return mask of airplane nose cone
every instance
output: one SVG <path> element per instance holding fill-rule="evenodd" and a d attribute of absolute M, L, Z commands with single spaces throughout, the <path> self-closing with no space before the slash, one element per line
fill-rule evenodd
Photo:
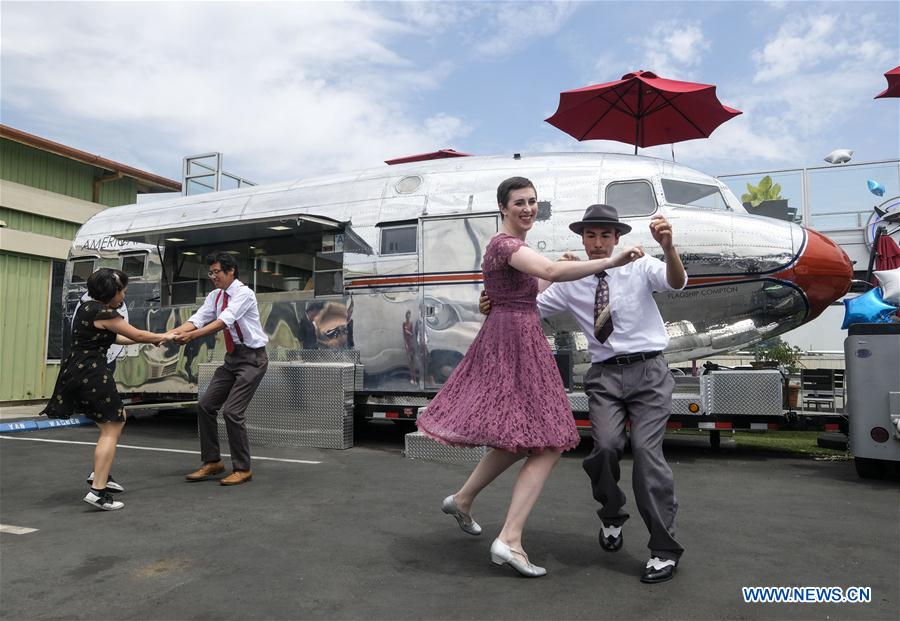
<path fill-rule="evenodd" d="M 820 314 L 833 302 L 841 298 L 850 288 L 853 271 L 850 259 L 840 246 L 824 235 L 813 230 L 806 229 L 806 243 L 798 260 L 790 271 L 793 272 L 791 280 L 803 289 L 810 306 L 809 320 Z"/>

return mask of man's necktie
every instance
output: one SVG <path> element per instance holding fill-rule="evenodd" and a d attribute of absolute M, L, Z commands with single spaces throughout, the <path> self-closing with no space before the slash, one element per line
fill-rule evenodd
<path fill-rule="evenodd" d="M 606 280 L 606 272 L 601 272 L 597 274 L 598 280 L 595 296 L 594 329 L 594 333 L 599 342 L 603 343 L 608 339 L 613 330 L 613 324 L 609 302 L 609 286 Z"/>
<path fill-rule="evenodd" d="M 224 340 L 225 338 L 226 351 L 230 353 L 234 351 L 234 344 L 230 329 L 226 326 L 224 330 Z M 224 293 L 223 297 L 222 312 L 226 309 L 228 304 L 229 296 L 227 292 L 222 292 Z"/>
<path fill-rule="evenodd" d="M 224 330 L 224 335 L 227 352 L 233 352 L 234 348 L 234 342 L 229 328 L 227 326 Z M 239 324 L 235 321 L 233 325 L 242 344 L 244 343 L 244 338 Z M 221 310 L 222 312 L 227 308 L 229 297 L 228 293 L 223 291 L 223 302 Z"/>

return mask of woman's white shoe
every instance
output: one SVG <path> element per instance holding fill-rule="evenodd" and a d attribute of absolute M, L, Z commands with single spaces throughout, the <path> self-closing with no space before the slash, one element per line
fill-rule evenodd
<path fill-rule="evenodd" d="M 535 565 L 530 562 L 527 555 L 523 552 L 512 548 L 498 539 L 494 540 L 491 547 L 491 558 L 493 563 L 500 565 L 507 564 L 514 568 L 522 575 L 526 577 L 540 577 L 546 575 L 546 569 Z"/>
<path fill-rule="evenodd" d="M 443 500 L 442 505 L 442 512 L 443 512 L 455 518 L 459 526 L 465 533 L 476 536 L 481 534 L 482 530 L 479 524 L 473 520 L 469 514 L 462 512 L 456 504 L 454 496 L 450 495 Z"/>

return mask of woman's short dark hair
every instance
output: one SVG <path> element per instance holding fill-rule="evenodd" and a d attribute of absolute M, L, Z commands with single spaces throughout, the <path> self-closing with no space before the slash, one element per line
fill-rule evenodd
<path fill-rule="evenodd" d="M 215 263 L 219 263 L 220 268 L 227 273 L 234 271 L 234 277 L 238 278 L 239 271 L 235 256 L 231 254 L 222 252 L 217 252 L 206 255 L 206 264 L 208 268 Z"/>
<path fill-rule="evenodd" d="M 506 206 L 508 202 L 511 191 L 520 189 L 531 188 L 537 196 L 536 188 L 529 179 L 522 177 L 512 177 L 505 180 L 498 186 L 497 193 L 497 199 L 498 205 Z"/>
<path fill-rule="evenodd" d="M 89 276 L 87 280 L 88 295 L 93 299 L 107 304 L 118 292 L 123 290 L 128 284 L 128 276 L 123 271 L 116 269 L 104 268 L 100 268 Z"/>

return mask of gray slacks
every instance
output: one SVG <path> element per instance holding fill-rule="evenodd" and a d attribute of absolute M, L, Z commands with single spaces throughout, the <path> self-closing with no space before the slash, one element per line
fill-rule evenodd
<path fill-rule="evenodd" d="M 226 354 L 223 364 L 217 368 L 207 389 L 198 402 L 198 418 L 201 448 L 201 458 L 203 462 L 215 462 L 221 459 L 216 418 L 218 413 L 222 414 L 226 427 L 233 467 L 237 471 L 251 470 L 249 442 L 245 422 L 245 411 L 265 373 L 268 365 L 268 359 L 265 348 L 253 349 L 237 344 L 233 352 Z"/>
<path fill-rule="evenodd" d="M 672 472 L 663 455 L 662 443 L 671 409 L 671 398 L 675 383 L 663 357 L 659 355 L 651 359 L 620 366 L 595 363 L 585 375 L 584 384 L 588 398 L 594 448 L 582 464 L 590 479 L 594 498 L 601 504 L 598 514 L 606 525 L 620 526 L 630 517 L 623 509 L 627 499 L 619 486 L 620 472 L 619 464 L 626 442 L 625 419 L 631 419 L 631 447 L 633 458 L 633 489 L 637 507 L 650 534 L 648 546 L 653 556 L 677 561 L 684 550 L 675 539 L 675 521 L 677 506 Z"/>

